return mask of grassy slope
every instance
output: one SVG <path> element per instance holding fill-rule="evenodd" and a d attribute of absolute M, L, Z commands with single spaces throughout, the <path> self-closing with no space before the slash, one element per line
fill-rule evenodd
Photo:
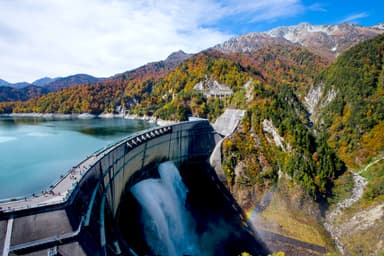
<path fill-rule="evenodd" d="M 273 192 L 271 200 L 268 206 L 256 218 L 256 227 L 301 241 L 327 248 L 328 251 L 333 252 L 334 248 L 331 240 L 323 227 L 319 218 L 319 211 L 318 207 L 305 193 L 302 189 L 291 181 L 285 178 L 281 178 L 277 190 Z"/>

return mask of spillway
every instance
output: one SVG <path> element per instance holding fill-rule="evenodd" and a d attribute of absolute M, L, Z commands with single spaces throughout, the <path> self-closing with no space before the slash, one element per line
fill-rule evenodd
<path fill-rule="evenodd" d="M 148 176 L 144 179 L 135 184 L 127 186 L 118 210 L 117 218 L 122 240 L 119 244 L 128 246 L 122 250 L 132 249 L 138 255 L 201 255 L 206 256 L 221 255 L 225 256 L 238 255 L 245 251 L 255 255 L 268 255 L 268 250 L 247 225 L 243 212 L 226 188 L 219 181 L 215 173 L 205 161 L 186 161 L 178 169 L 171 163 L 167 162 L 147 170 Z"/>
<path fill-rule="evenodd" d="M 184 255 L 201 255 L 198 249 L 197 237 L 191 217 L 185 206 L 186 201 L 187 189 L 183 182 L 178 170 L 173 162 L 166 162 L 159 165 L 158 169 L 160 177 L 155 179 L 153 178 L 144 180 L 135 185 L 130 190 L 143 209 L 140 222 L 143 223 L 143 228 L 147 242 L 156 255 L 167 255 L 171 256 Z"/>
<path fill-rule="evenodd" d="M 0 202 L 0 250 L 5 255 L 53 255 L 57 254 L 78 256 L 89 255 L 154 255 L 151 244 L 146 241 L 142 225 L 142 208 L 129 189 L 145 179 L 160 178 L 160 174 L 156 170 L 160 162 L 173 161 L 180 171 L 181 176 L 187 190 L 181 189 L 181 182 L 177 186 L 169 185 L 173 189 L 157 188 L 169 197 L 172 192 L 176 199 L 171 205 L 185 201 L 184 208 L 180 205 L 181 218 L 167 212 L 179 221 L 179 228 L 190 232 L 186 237 L 193 237 L 193 233 L 197 233 L 196 251 L 203 253 L 215 252 L 210 255 L 237 255 L 244 250 L 256 255 L 266 255 L 264 248 L 255 237 L 253 231 L 248 225 L 241 210 L 217 177 L 215 172 L 206 162 L 222 135 L 214 129 L 207 120 L 200 119 L 167 126 L 153 128 L 133 134 L 114 144 L 93 154 L 73 168 L 46 192 L 29 198 Z M 174 175 L 163 179 L 169 184 L 179 179 Z M 176 255 L 181 245 L 173 245 Z M 193 253 L 195 249 L 183 248 L 188 252 Z M 191 215 L 190 221 L 186 221 L 185 215 Z M 161 226 L 160 230 L 169 227 Z"/>

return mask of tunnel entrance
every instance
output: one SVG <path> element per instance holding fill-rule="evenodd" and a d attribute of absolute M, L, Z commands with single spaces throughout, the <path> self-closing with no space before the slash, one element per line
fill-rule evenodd
<path fill-rule="evenodd" d="M 188 191 L 186 195 L 185 206 L 193 222 L 191 226 L 198 239 L 194 241 L 196 247 L 202 255 L 239 255 L 243 252 L 247 252 L 253 255 L 266 255 L 269 253 L 264 244 L 254 234 L 248 226 L 244 215 L 241 209 L 231 195 L 219 181 L 213 169 L 202 159 L 193 159 L 185 162 L 178 168 L 183 181 Z M 119 205 L 116 222 L 117 221 L 119 242 L 121 249 L 128 255 L 133 251 L 138 255 L 157 255 L 148 242 L 148 233 L 145 232 L 145 219 L 142 207 L 130 190 L 135 182 L 131 181 L 128 183 L 123 196 Z M 160 177 L 157 168 L 158 164 L 154 164 L 145 170 L 141 175 L 141 179 L 154 178 Z M 135 181 L 138 181 L 138 177 L 134 177 Z"/>

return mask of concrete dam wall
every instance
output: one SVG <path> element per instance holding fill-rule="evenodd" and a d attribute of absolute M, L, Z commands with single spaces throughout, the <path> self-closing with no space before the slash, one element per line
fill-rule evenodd
<path fill-rule="evenodd" d="M 107 248 L 109 243 L 114 243 L 107 237 L 111 235 L 105 229 L 105 225 L 110 225 L 116 215 L 120 200 L 127 183 L 133 176 L 138 182 L 141 178 L 140 171 L 149 165 L 159 161 L 171 160 L 178 164 L 190 159 L 207 159 L 211 153 L 220 137 L 211 126 L 207 120 L 196 120 L 163 127 L 157 127 L 134 134 L 111 146 L 94 154 L 73 169 L 47 192 L 40 196 L 0 203 L 0 251 L 5 255 L 56 255 L 58 251 L 72 255 L 101 255 L 106 254 L 108 250 L 119 250 L 118 247 Z"/>

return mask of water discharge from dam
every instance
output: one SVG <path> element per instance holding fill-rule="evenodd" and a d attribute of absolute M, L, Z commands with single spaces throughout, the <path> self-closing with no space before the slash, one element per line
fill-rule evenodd
<path fill-rule="evenodd" d="M 268 255 L 269 253 L 265 246 L 249 229 L 245 221 L 245 215 L 225 187 L 219 182 L 215 173 L 205 161 L 188 161 L 181 164 L 178 168 L 171 162 L 155 164 L 146 171 L 147 175 L 127 185 L 127 190 L 121 201 L 118 220 L 121 237 L 121 245 L 125 246 L 125 250 L 134 250 L 137 255 L 194 255 L 209 256 L 220 255 L 224 256 L 239 255 L 243 252 L 248 252 L 252 255 Z"/>
<path fill-rule="evenodd" d="M 143 208 L 142 219 L 144 226 L 144 231 L 147 242 L 156 255 L 168 255 L 172 256 L 183 255 L 201 255 L 198 248 L 197 235 L 194 231 L 194 225 L 191 217 L 185 206 L 185 202 L 187 193 L 187 189 L 183 182 L 178 170 L 172 162 L 166 162 L 159 165 L 158 170 L 160 178 L 155 179 L 153 178 L 144 180 L 138 183 L 131 188 L 131 192 Z"/>

